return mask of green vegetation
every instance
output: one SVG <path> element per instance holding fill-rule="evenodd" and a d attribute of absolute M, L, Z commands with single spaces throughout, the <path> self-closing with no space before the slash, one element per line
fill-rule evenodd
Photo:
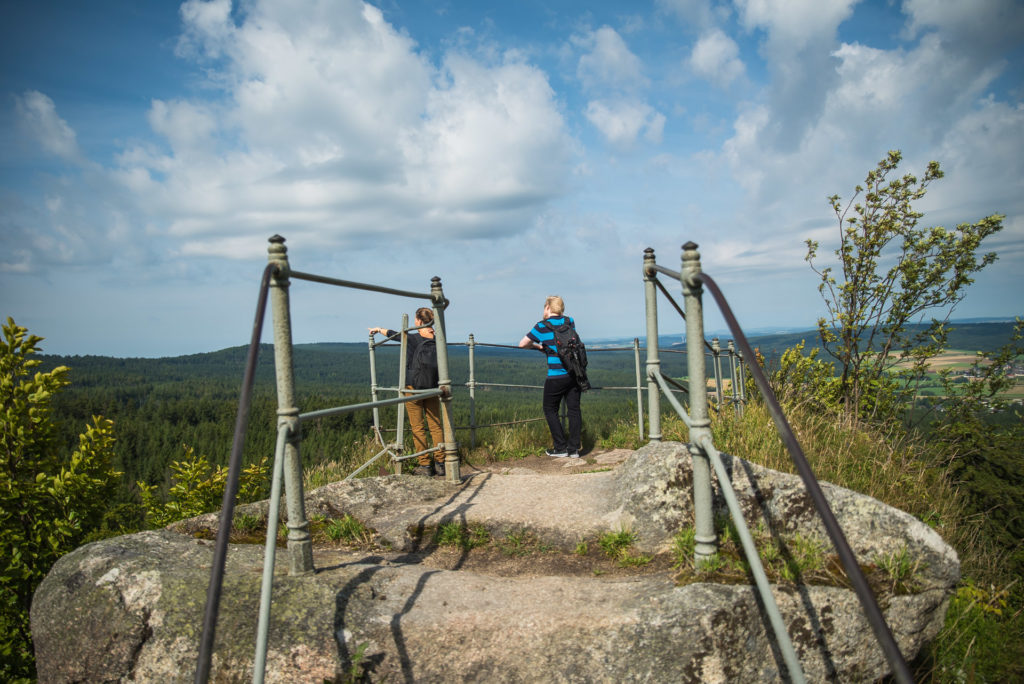
<path fill-rule="evenodd" d="M 943 173 L 933 162 L 922 178 L 895 175 L 902 156 L 893 151 L 872 170 L 846 206 L 829 197 L 840 231 L 835 263 L 819 264 L 818 245 L 809 241 L 807 259 L 820 278 L 826 313 L 815 332 L 752 340 L 816 476 L 908 511 L 935 529 L 959 553 L 963 575 L 940 635 L 914 666 L 918 681 L 1012 681 L 1024 679 L 1024 538 L 1024 389 L 1011 372 L 1024 361 L 1024 322 L 951 326 L 948 318 L 977 273 L 995 261 L 995 254 L 979 252 L 984 241 L 1003 227 L 998 214 L 951 229 L 917 227 L 922 215 L 912 206 Z M 0 679 L 18 682 L 35 674 L 27 617 L 33 591 L 57 558 L 84 542 L 215 510 L 222 499 L 246 348 L 168 359 L 45 356 L 39 353 L 38 338 L 8 319 L 0 357 L 4 460 L 0 478 Z M 477 424 L 501 424 L 469 432 L 468 355 L 464 347 L 452 346 L 453 414 L 463 460 L 510 460 L 540 453 L 548 442 L 547 427 L 540 418 L 540 389 L 477 386 L 475 412 Z M 303 412 L 369 400 L 367 346 L 360 344 L 298 345 L 294 357 L 298 405 Z M 305 423 L 301 451 L 307 490 L 341 479 L 380 451 L 369 410 Z M 239 494 L 242 501 L 265 497 L 277 429 L 272 352 L 267 344 L 260 349 Z M 745 411 L 711 413 L 716 447 L 778 471 L 795 472 L 766 408 L 749 384 Z M 761 527 L 752 532 L 768 576 L 779 582 L 844 583 L 842 569 L 820 540 L 773 534 Z M 584 450 L 639 447 L 634 390 L 589 391 L 584 398 Z M 719 552 L 695 567 L 693 530 L 680 530 L 672 552 L 681 581 L 712 577 L 719 581 L 749 582 L 749 571 L 730 520 L 718 520 Z M 543 380 L 542 356 L 523 350 L 477 346 L 476 382 L 515 385 Z M 522 529 L 493 540 L 485 527 L 450 521 L 432 532 L 434 543 L 466 551 L 492 544 L 509 557 L 550 550 Z M 867 561 L 868 582 L 882 595 L 914 591 L 918 570 L 904 549 Z M 594 387 L 625 387 L 636 383 L 632 350 L 594 350 L 587 370 Z M 371 544 L 371 535 L 358 519 L 313 520 L 316 537 L 354 544 Z M 632 553 L 633 533 L 621 529 L 595 539 L 605 556 L 625 567 L 646 565 L 652 558 Z M 397 384 L 397 348 L 377 349 L 378 386 Z M 234 533 L 252 539 L 266 523 L 252 515 L 235 515 Z M 688 431 L 666 406 L 662 427 L 666 439 L 687 441 Z M 662 372 L 682 379 L 686 357 L 665 347 Z M 397 409 L 380 410 L 383 438 L 393 439 Z M 588 556 L 590 543 L 580 540 L 574 555 Z M 374 476 L 388 463 L 381 461 L 362 475 Z M 359 677 L 361 649 L 349 676 Z"/>
<path fill-rule="evenodd" d="M 797 584 L 813 584 L 839 586 L 849 586 L 837 557 L 826 554 L 826 545 L 820 540 L 807 538 L 800 534 L 790 535 L 771 533 L 761 524 L 751 532 L 762 565 L 770 581 Z M 698 562 L 695 558 L 695 533 L 693 528 L 682 528 L 673 538 L 672 550 L 677 583 L 682 584 L 697 581 L 713 581 L 733 583 L 745 583 L 751 581 L 750 566 L 744 554 L 735 526 L 729 517 L 715 519 L 715 524 L 719 547 L 715 554 Z M 865 569 L 874 573 L 875 585 L 880 585 L 878 574 L 887 572 L 880 565 Z"/>
<path fill-rule="evenodd" d="M 326 524 L 325 533 L 328 538 L 334 541 L 343 541 L 354 544 L 367 544 L 371 541 L 372 535 L 362 522 L 348 514 L 344 514 L 342 518 L 332 519 Z"/>
<path fill-rule="evenodd" d="M 68 368 L 59 366 L 47 372 L 39 372 L 38 343 L 42 340 L 8 318 L 3 327 L 3 346 L 0 352 L 0 437 L 4 467 L 0 469 L 0 679 L 7 681 L 25 680 L 34 677 L 34 659 L 29 627 L 29 611 L 34 591 L 56 560 L 88 539 L 90 535 L 118 529 L 120 521 L 107 515 L 115 512 L 107 506 L 121 475 L 112 468 L 113 423 L 100 417 L 92 417 L 73 450 L 62 447 L 56 435 L 52 406 L 53 397 L 68 385 Z"/>
<path fill-rule="evenodd" d="M 601 548 L 608 557 L 618 562 L 620 566 L 624 567 L 645 565 L 650 562 L 652 556 L 640 555 L 633 555 L 632 546 L 638 536 L 633 532 L 624 528 L 617 531 L 611 531 L 603 534 L 599 537 L 598 542 Z"/>
<path fill-rule="evenodd" d="M 835 251 L 837 266 L 814 267 L 819 243 L 808 239 L 806 259 L 822 280 L 819 287 L 828 315 L 819 319 L 818 329 L 825 351 L 838 362 L 835 392 L 846 410 L 875 421 L 902 411 L 913 383 L 926 371 L 929 361 L 947 347 L 948 326 L 946 320 L 955 305 L 963 299 L 974 275 L 995 261 L 995 252 L 977 256 L 982 241 L 1001 230 L 1003 216 L 992 215 L 972 224 L 961 224 L 951 231 L 941 227 L 921 228 L 917 225 L 923 214 L 915 210 L 912 203 L 923 198 L 930 184 L 944 176 L 938 162 L 930 162 L 922 181 L 910 173 L 893 178 L 903 156 L 894 150 L 867 174 L 864 186 L 858 185 L 845 208 L 836 194 L 828 199 L 838 222 L 840 245 Z M 942 313 L 943 319 L 932 318 L 930 324 L 910 327 L 926 314 Z M 884 271 L 882 264 L 894 264 Z M 863 194 L 863 203 L 854 203 Z"/>
<path fill-rule="evenodd" d="M 916 590 L 915 577 L 920 569 L 920 560 L 913 560 L 904 545 L 898 550 L 887 555 L 883 555 L 874 559 L 875 565 L 883 570 L 891 580 L 889 591 L 893 593 L 911 593 Z"/>
<path fill-rule="evenodd" d="M 146 524 L 154 528 L 163 527 L 173 522 L 219 509 L 223 499 L 229 469 L 223 466 L 212 467 L 205 456 L 197 455 L 192 447 L 184 446 L 185 458 L 170 464 L 171 484 L 162 498 L 158 493 L 156 486 L 137 482 L 145 515 Z M 240 474 L 237 500 L 243 503 L 264 499 L 269 493 L 270 458 L 266 456 L 244 468 Z"/>
<path fill-rule="evenodd" d="M 490 533 L 484 526 L 475 523 L 467 526 L 457 521 L 450 521 L 439 525 L 435 537 L 435 542 L 440 546 L 452 546 L 465 551 L 486 545 L 491 541 Z"/>

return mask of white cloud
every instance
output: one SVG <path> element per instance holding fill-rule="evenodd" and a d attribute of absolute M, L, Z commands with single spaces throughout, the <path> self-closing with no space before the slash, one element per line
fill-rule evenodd
<path fill-rule="evenodd" d="M 534 205 L 558 193 L 564 184 L 569 152 L 561 116 L 553 105 L 554 94 L 542 73 L 527 64 L 514 62 L 495 67 L 486 67 L 464 56 L 454 55 L 446 61 L 445 70 L 449 80 L 447 87 L 431 92 L 426 108 L 427 118 L 422 126 L 407 130 L 402 139 L 406 162 L 408 188 L 421 200 L 437 204 L 450 220 L 464 211 L 506 211 Z"/>
<path fill-rule="evenodd" d="M 951 41 L 949 35 L 938 29 L 923 35 L 912 47 L 888 50 L 856 43 L 840 45 L 833 50 L 834 78 L 820 95 L 820 107 L 807 118 L 792 146 L 780 144 L 777 130 L 793 107 L 779 96 L 789 92 L 785 78 L 774 79 L 763 102 L 749 104 L 735 118 L 733 136 L 722 146 L 722 156 L 747 194 L 747 212 L 757 214 L 757 222 L 746 221 L 751 236 L 770 229 L 773 239 L 783 234 L 790 244 L 816 234 L 833 222 L 824 198 L 835 192 L 848 199 L 855 186 L 889 149 L 902 149 L 905 159 L 900 171 L 921 174 L 929 160 L 939 160 L 946 173 L 919 205 L 931 225 L 971 222 L 996 211 L 1012 216 L 1024 210 L 1024 107 L 998 99 L 990 90 L 1004 67 L 1002 59 L 983 60 L 973 48 Z M 1005 247 L 1023 239 L 1017 224 L 1008 220 L 1006 230 L 995 240 Z M 825 229 L 826 239 L 835 239 L 835 230 Z"/>
<path fill-rule="evenodd" d="M 577 75 L 584 87 L 592 91 L 600 91 L 611 90 L 621 92 L 631 92 L 646 87 L 649 83 L 644 75 L 641 61 L 628 47 L 619 34 L 612 28 L 606 26 L 575 40 L 588 51 L 579 58 Z"/>
<path fill-rule="evenodd" d="M 587 118 L 602 134 L 611 145 L 622 148 L 628 148 L 636 142 L 642 132 L 651 142 L 660 142 L 665 117 L 643 102 L 625 100 L 615 101 L 589 101 L 585 114 Z"/>
<path fill-rule="evenodd" d="M 219 57 L 209 64 L 210 85 L 223 93 L 222 99 L 155 101 L 148 116 L 153 130 L 167 141 L 169 153 L 138 146 L 123 153 L 117 176 L 144 203 L 171 218 L 166 234 L 184 240 L 182 252 L 243 256 L 242 241 L 286 231 L 322 245 L 340 244 L 373 234 L 413 239 L 485 236 L 524 229 L 542 205 L 563 190 L 574 149 L 544 72 L 511 56 L 491 65 L 462 54 L 449 54 L 438 70 L 416 52 L 414 43 L 387 23 L 378 9 L 358 2 L 306 1 L 299 7 L 266 0 L 245 6 L 244 13 L 232 18 L 224 3 L 189 2 L 181 10 L 186 26 L 182 54 Z"/>
<path fill-rule="evenodd" d="M 719 29 L 714 29 L 702 35 L 693 48 L 689 61 L 691 68 L 700 76 L 721 86 L 726 86 L 744 75 L 745 69 L 742 61 L 739 57 L 739 49 L 736 43 Z"/>
<path fill-rule="evenodd" d="M 890 137 L 900 137 L 912 143 L 915 139 L 937 141 L 939 134 L 975 108 L 979 99 L 998 74 L 998 69 L 991 66 L 980 66 L 960 53 L 948 51 L 939 36 L 930 35 L 922 39 L 916 49 L 909 51 L 886 51 L 859 45 L 842 45 L 834 54 L 840 61 L 837 71 L 839 82 L 829 96 L 825 116 L 847 129 L 869 134 L 873 131 L 887 131 Z"/>
<path fill-rule="evenodd" d="M 65 161 L 77 164 L 83 163 L 84 159 L 78 145 L 76 135 L 72 128 L 57 114 L 56 107 L 52 99 L 46 95 L 37 91 L 29 91 L 19 96 L 15 95 L 15 107 L 19 125 L 49 153 Z"/>
<path fill-rule="evenodd" d="M 974 214 L 953 221 L 975 220 L 990 213 L 1015 213 L 1021 209 L 1021 199 L 1024 194 L 1024 104 L 1010 105 L 990 98 L 983 99 L 978 107 L 970 111 L 954 123 L 943 136 L 941 143 L 936 147 L 935 158 L 941 161 L 948 176 L 941 182 L 950 186 L 943 189 L 943 204 L 950 207 L 977 206 Z M 1017 240 L 1024 238 L 1024 226 L 1018 221 L 1017 230 L 1013 231 Z M 989 204 L 979 205 L 980 188 L 987 188 L 986 200 Z"/>
<path fill-rule="evenodd" d="M 912 38 L 934 29 L 939 30 L 950 41 L 959 44 L 965 49 L 983 54 L 994 54 L 1008 47 L 1019 46 L 1024 30 L 1024 6 L 1018 0 L 973 0 L 969 2 L 950 2 L 943 0 L 904 0 L 902 8 L 908 19 L 906 30 L 907 36 Z"/>
<path fill-rule="evenodd" d="M 147 118 L 153 131 L 167 139 L 172 149 L 179 153 L 186 151 L 197 154 L 204 154 L 213 152 L 214 135 L 217 129 L 216 114 L 204 105 L 183 101 L 166 102 L 156 99 L 152 104 Z"/>
<path fill-rule="evenodd" d="M 676 16 L 686 24 L 701 29 L 713 25 L 716 21 L 716 14 L 729 13 L 723 4 L 713 9 L 710 0 L 657 0 L 657 4 L 662 11 Z"/>
<path fill-rule="evenodd" d="M 230 17 L 232 0 L 188 0 L 181 5 L 179 10 L 185 29 L 178 42 L 178 54 L 185 56 L 200 53 L 208 57 L 220 56 L 223 42 L 230 34 L 233 28 Z"/>
<path fill-rule="evenodd" d="M 795 53 L 807 45 L 832 37 L 840 23 L 851 16 L 854 6 L 860 0 L 737 0 L 736 4 L 743 24 L 749 29 L 762 28 L 768 32 L 770 41 L 776 48 Z"/>
<path fill-rule="evenodd" d="M 573 42 L 585 50 L 578 60 L 577 76 L 586 91 L 593 95 L 583 113 L 587 120 L 596 127 L 607 142 L 620 151 L 629 150 L 643 134 L 644 139 L 655 144 L 661 142 L 666 117 L 646 102 L 643 94 L 650 84 L 644 75 L 642 61 L 631 52 L 619 34 L 612 28 L 606 26 L 585 35 L 573 37 Z"/>

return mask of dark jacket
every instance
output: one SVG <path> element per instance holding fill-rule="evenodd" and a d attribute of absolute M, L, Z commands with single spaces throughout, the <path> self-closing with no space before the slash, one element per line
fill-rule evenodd
<path fill-rule="evenodd" d="M 426 338 L 415 332 L 411 332 L 407 337 L 406 384 L 414 389 L 432 389 L 437 387 L 439 378 L 438 373 L 436 351 L 436 341 L 432 338 Z M 400 339 L 400 332 L 388 329 L 386 333 L 387 338 Z"/>

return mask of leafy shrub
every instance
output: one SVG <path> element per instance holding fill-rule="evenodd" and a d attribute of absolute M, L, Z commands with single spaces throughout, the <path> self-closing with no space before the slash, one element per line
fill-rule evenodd
<path fill-rule="evenodd" d="M 153 528 L 163 527 L 173 522 L 217 510 L 222 503 L 229 470 L 223 466 L 212 466 L 205 456 L 196 454 L 192 447 L 184 444 L 185 458 L 170 465 L 171 483 L 165 498 L 159 498 L 156 485 L 137 482 L 146 516 L 146 523 Z M 245 467 L 240 474 L 239 481 L 238 502 L 254 501 L 264 497 L 269 484 L 270 458 L 265 456 L 261 460 Z"/>
<path fill-rule="evenodd" d="M 33 357 L 42 338 L 31 334 L 8 318 L 3 328 L 4 339 L 0 351 L 0 449 L 4 455 L 0 473 L 0 680 L 6 681 L 33 678 L 35 666 L 29 627 L 29 610 L 35 589 L 59 557 L 78 546 L 101 523 L 121 475 L 111 467 L 114 439 L 112 422 L 96 415 L 79 437 L 78 448 L 69 456 L 62 455 L 51 413 L 51 400 L 56 393 L 69 384 L 67 367 L 60 366 L 47 373 L 30 371 L 41 363 Z"/>

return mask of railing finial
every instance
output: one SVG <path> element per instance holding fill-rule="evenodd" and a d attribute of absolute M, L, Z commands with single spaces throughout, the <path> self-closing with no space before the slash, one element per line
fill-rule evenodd
<path fill-rule="evenodd" d="M 288 279 L 287 274 L 289 267 L 287 254 L 288 250 L 285 244 L 285 238 L 277 234 L 268 239 L 269 244 L 268 249 L 268 262 L 276 264 L 278 270 L 275 275 L 275 279 L 279 285 L 288 286 Z"/>

